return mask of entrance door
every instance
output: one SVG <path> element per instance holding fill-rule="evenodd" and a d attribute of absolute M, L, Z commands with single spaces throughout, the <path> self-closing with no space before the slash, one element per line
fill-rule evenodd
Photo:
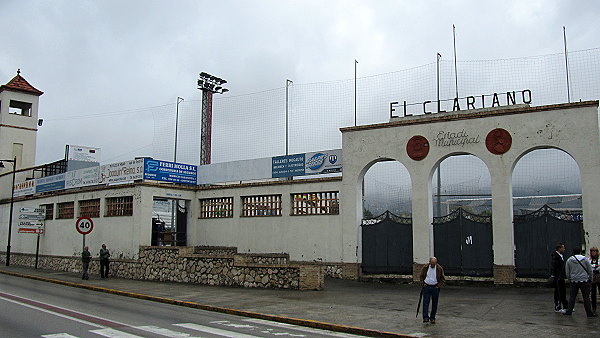
<path fill-rule="evenodd" d="M 493 241 L 491 216 L 481 216 L 469 213 L 460 207 L 448 215 L 441 217 L 435 217 L 433 225 L 434 235 L 434 252 L 439 262 L 444 268 L 447 275 L 473 276 L 493 276 L 493 252 L 492 247 Z"/>
<path fill-rule="evenodd" d="M 556 244 L 560 242 L 564 243 L 567 249 L 565 253 L 565 261 L 571 254 L 573 247 L 580 246 L 584 243 L 583 221 L 581 213 L 566 213 L 555 210 L 545 204 L 543 207 L 529 214 L 514 216 L 514 236 L 516 249 L 515 256 L 516 273 L 518 277 L 549 277 L 551 268 L 550 255 L 555 249 Z"/>
<path fill-rule="evenodd" d="M 412 234 L 412 218 L 399 217 L 388 211 L 377 217 L 369 219 L 363 219 L 361 224 L 362 232 L 362 272 L 366 274 L 412 274 L 413 257 Z"/>

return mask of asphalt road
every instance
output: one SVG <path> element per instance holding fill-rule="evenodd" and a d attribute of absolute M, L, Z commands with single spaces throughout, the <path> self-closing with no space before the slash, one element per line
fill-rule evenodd
<path fill-rule="evenodd" d="M 357 336 L 273 322 L 175 306 L 63 286 L 5 275 L 0 275 L 0 337 L 54 337 L 58 338 L 79 337 L 243 337 L 355 337 Z"/>

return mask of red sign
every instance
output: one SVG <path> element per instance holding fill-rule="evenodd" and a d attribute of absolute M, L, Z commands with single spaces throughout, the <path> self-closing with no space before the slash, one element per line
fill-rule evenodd
<path fill-rule="evenodd" d="M 509 132 L 502 128 L 498 128 L 489 132 L 486 138 L 486 146 L 488 150 L 493 154 L 497 155 L 501 155 L 509 151 L 511 147 L 512 143 L 512 138 Z"/>
<path fill-rule="evenodd" d="M 428 155 L 429 149 L 429 143 L 427 139 L 422 136 L 418 135 L 412 137 L 408 142 L 406 146 L 406 150 L 410 158 L 416 161 L 419 161 L 423 159 Z"/>
<path fill-rule="evenodd" d="M 76 224 L 76 229 L 79 233 L 83 235 L 88 234 L 93 230 L 93 222 L 91 218 L 87 217 L 81 217 L 77 219 Z"/>
<path fill-rule="evenodd" d="M 18 233 L 27 233 L 38 234 L 42 234 L 44 233 L 44 229 L 42 228 L 19 228 L 18 231 Z"/>

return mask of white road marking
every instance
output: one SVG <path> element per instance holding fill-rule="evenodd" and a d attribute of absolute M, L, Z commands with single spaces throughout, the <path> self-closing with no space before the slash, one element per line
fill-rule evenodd
<path fill-rule="evenodd" d="M 142 338 L 142 337 L 125 332 L 110 328 L 105 328 L 107 329 L 91 330 L 90 331 L 90 332 L 101 336 L 113 338 Z"/>
<path fill-rule="evenodd" d="M 133 328 L 160 335 L 168 337 L 191 337 L 190 334 L 171 330 L 170 329 L 162 328 L 155 326 L 133 326 Z"/>
<path fill-rule="evenodd" d="M 40 337 L 49 338 L 77 338 L 79 337 L 75 336 L 65 333 L 60 333 L 56 334 L 43 335 Z"/>
<path fill-rule="evenodd" d="M 245 319 L 244 321 L 276 327 L 283 328 L 291 329 L 302 332 L 320 334 L 320 335 L 336 337 L 362 337 L 357 335 L 336 332 L 306 327 L 291 324 L 275 322 L 270 321 L 261 319 Z M 270 333 L 274 335 L 276 333 Z"/>
<path fill-rule="evenodd" d="M 99 328 L 103 328 L 105 327 L 91 322 L 76 318 L 66 315 L 41 308 L 14 300 L 5 298 L 0 296 L 0 299 L 26 307 L 57 316 L 63 318 L 78 322 L 84 324 L 94 327 Z"/>
<path fill-rule="evenodd" d="M 229 331 L 211 327 L 201 325 L 192 323 L 181 323 L 179 324 L 173 324 L 173 325 L 197 331 L 218 335 L 226 337 L 245 338 L 257 338 L 257 336 L 249 335 L 236 332 Z"/>

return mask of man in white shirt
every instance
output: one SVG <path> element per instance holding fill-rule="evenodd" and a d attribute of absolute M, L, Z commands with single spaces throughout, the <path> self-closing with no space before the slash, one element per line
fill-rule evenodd
<path fill-rule="evenodd" d="M 581 247 L 575 247 L 573 250 L 574 255 L 567 260 L 565 268 L 566 277 L 571 281 L 571 289 L 568 308 L 564 314 L 567 315 L 571 315 L 573 311 L 578 290 L 581 290 L 583 298 L 586 313 L 588 318 L 599 317 L 591 310 L 590 297 L 590 285 L 593 278 L 592 267 L 589 261 L 582 254 Z"/>
<path fill-rule="evenodd" d="M 444 269 L 437 262 L 437 257 L 431 257 L 428 264 L 424 265 L 420 275 L 421 286 L 423 287 L 423 323 L 427 323 L 436 324 L 436 316 L 439 297 L 440 287 L 444 285 L 445 281 Z M 429 313 L 429 305 L 431 299 L 432 305 L 431 313 Z"/>

